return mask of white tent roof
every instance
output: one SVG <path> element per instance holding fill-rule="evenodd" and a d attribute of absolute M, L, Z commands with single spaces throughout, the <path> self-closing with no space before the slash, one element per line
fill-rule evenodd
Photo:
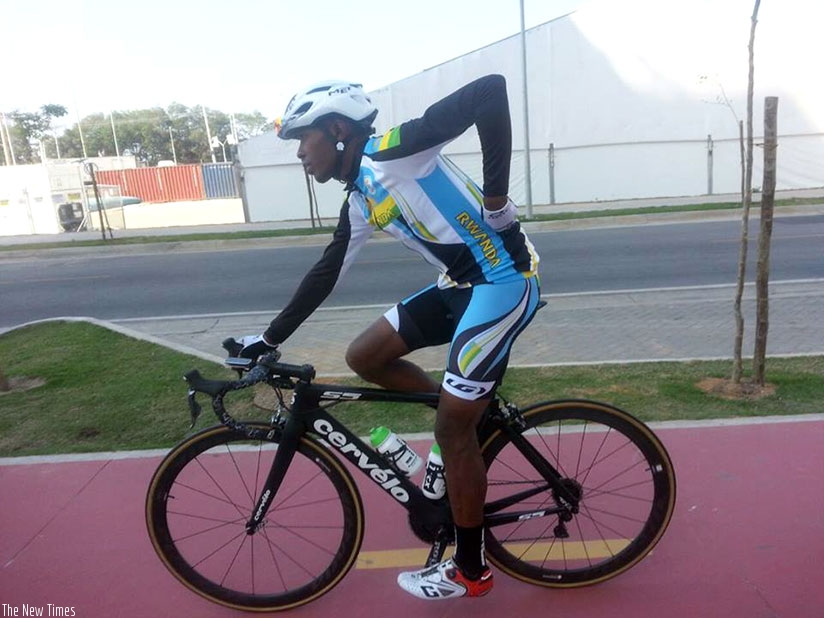
<path fill-rule="evenodd" d="M 695 0 L 687 4 L 674 0 L 602 0 L 589 3 L 572 13 L 526 31 L 530 144 L 533 184 L 539 202 L 549 202 L 551 179 L 546 169 L 550 144 L 564 153 L 557 181 L 562 202 L 707 193 L 707 137 L 725 145 L 715 153 L 716 192 L 736 192 L 738 120 L 746 119 L 749 33 L 754 0 Z M 779 189 L 824 186 L 824 87 L 816 72 L 818 30 L 824 16 L 824 4 L 806 0 L 783 0 L 761 4 L 755 42 L 754 134 L 762 133 L 764 96 L 779 96 L 778 131 L 783 140 L 779 167 Z M 510 195 L 523 202 L 524 109 L 520 34 L 516 34 L 370 93 L 381 110 L 375 124 L 379 132 L 423 113 L 428 105 L 475 78 L 490 73 L 501 73 L 507 78 L 513 129 L 513 172 Z M 283 143 L 269 133 L 241 145 L 241 159 L 245 167 L 295 164 L 295 143 Z M 479 175 L 478 141 L 472 129 L 444 149 L 473 176 Z"/>

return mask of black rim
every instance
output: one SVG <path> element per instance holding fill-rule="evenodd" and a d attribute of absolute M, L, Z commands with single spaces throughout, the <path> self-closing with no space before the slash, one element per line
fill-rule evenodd
<path fill-rule="evenodd" d="M 161 464 L 151 485 L 147 508 L 148 523 L 154 547 L 168 568 L 188 587 L 216 602 L 246 609 L 285 609 L 308 602 L 332 588 L 352 566 L 362 541 L 363 529 L 362 506 L 351 477 L 335 460 L 312 442 L 304 439 L 259 532 L 247 536 L 245 526 L 276 451 L 276 442 L 251 442 L 223 427 L 200 433 L 176 450 Z"/>

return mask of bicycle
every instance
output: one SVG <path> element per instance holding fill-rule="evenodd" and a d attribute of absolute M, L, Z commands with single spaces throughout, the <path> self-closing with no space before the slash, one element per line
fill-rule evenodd
<path fill-rule="evenodd" d="M 344 458 L 408 512 L 408 522 L 418 539 L 431 545 L 427 566 L 439 563 L 454 534 L 447 495 L 436 502 L 425 497 L 415 482 L 398 471 L 392 460 L 363 442 L 328 411 L 336 403 L 376 401 L 437 405 L 438 394 L 400 392 L 315 383 L 315 368 L 279 363 L 279 351 L 256 360 L 228 358 L 226 363 L 243 377 L 233 381 L 205 380 L 196 369 L 185 375 L 193 428 L 200 412 L 196 393 L 208 394 L 220 423 L 180 441 L 160 463 L 150 483 L 145 507 L 150 540 L 165 566 L 188 588 L 213 602 L 244 611 L 284 611 L 307 603 L 332 590 L 355 564 L 364 534 L 364 511 L 357 485 L 340 458 Z M 647 426 L 624 411 L 603 403 L 574 399 L 543 402 L 522 410 L 496 395 L 478 427 L 479 442 L 488 473 L 488 490 L 484 513 L 486 559 L 498 569 L 522 581 L 552 588 L 578 587 L 602 582 L 626 571 L 648 555 L 664 533 L 674 510 L 676 489 L 673 465 L 662 443 Z M 238 422 L 225 410 L 224 395 L 263 382 L 274 389 L 279 403 L 269 422 Z M 283 390 L 295 391 L 287 405 Z M 226 340 L 223 345 L 232 352 L 234 340 Z"/>

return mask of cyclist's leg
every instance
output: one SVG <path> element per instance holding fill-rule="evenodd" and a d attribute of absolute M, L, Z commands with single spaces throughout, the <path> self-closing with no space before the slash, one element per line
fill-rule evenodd
<path fill-rule="evenodd" d="M 524 279 L 511 283 L 483 285 L 472 288 L 472 296 L 459 320 L 450 350 L 436 425 L 436 438 L 441 449 L 453 516 L 459 535 L 456 558 L 460 566 L 468 566 L 470 571 L 477 573 L 483 565 L 481 528 L 483 520 L 483 508 L 486 486 L 486 473 L 478 443 L 475 429 L 505 369 L 512 343 L 530 321 L 537 307 L 539 292 L 537 280 Z M 464 533 L 472 545 L 467 552 L 462 551 L 460 535 L 462 529 L 476 529 L 472 534 Z"/>
<path fill-rule="evenodd" d="M 347 351 L 346 360 L 349 367 L 365 380 L 389 389 L 404 391 L 438 392 L 439 384 L 418 366 L 401 358 L 413 350 L 423 347 L 445 343 L 451 340 L 454 326 L 447 317 L 448 309 L 441 300 L 439 292 L 435 286 L 430 286 L 401 302 L 372 324 L 351 343 Z"/>
<path fill-rule="evenodd" d="M 456 550 L 454 558 L 429 569 L 399 575 L 399 584 L 410 593 L 421 598 L 442 598 L 450 596 L 477 596 L 488 593 L 492 586 L 491 574 L 485 564 L 483 553 L 483 507 L 486 490 L 486 472 L 477 440 L 476 427 L 504 371 L 512 343 L 530 321 L 537 307 L 539 292 L 537 279 L 524 279 L 513 283 L 484 285 L 445 293 L 457 324 L 450 351 L 436 423 L 436 439 L 440 445 L 453 519 L 456 525 Z"/>
<path fill-rule="evenodd" d="M 346 360 L 349 367 L 365 380 L 391 390 L 423 392 L 437 392 L 438 384 L 416 365 L 401 358 L 410 351 L 405 341 L 384 317 L 381 317 L 360 334 L 350 345 L 347 351 Z"/>

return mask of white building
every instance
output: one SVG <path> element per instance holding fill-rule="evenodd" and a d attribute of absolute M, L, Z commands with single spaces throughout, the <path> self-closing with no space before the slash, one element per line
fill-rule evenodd
<path fill-rule="evenodd" d="M 753 0 L 695 0 L 687 5 L 673 0 L 601 0 L 569 15 L 526 31 L 530 151 L 533 204 L 539 204 L 739 192 L 740 182 L 738 120 L 745 120 L 749 38 Z M 814 48 L 824 8 L 811 0 L 784 0 L 761 5 L 755 48 L 754 133 L 757 141 L 762 133 L 764 96 L 779 96 L 778 189 L 824 187 L 824 88 L 810 68 L 819 55 Z M 513 126 L 513 153 L 510 195 L 522 204 L 525 198 L 524 110 L 520 35 L 514 35 L 371 93 L 380 110 L 377 122 L 379 132 L 422 113 L 431 103 L 482 74 L 501 73 L 507 77 Z M 295 156 L 296 142 L 281 142 L 270 132 L 239 145 L 248 209 L 251 221 L 299 219 L 309 217 L 307 183 Z M 480 182 L 481 163 L 477 136 L 471 131 L 448 145 L 444 152 Z M 336 217 L 343 198 L 339 183 L 315 186 L 321 216 Z M 761 186 L 761 150 L 755 156 L 753 187 Z M 356 80 L 358 75 L 329 76 Z"/>
<path fill-rule="evenodd" d="M 39 234 L 53 234 L 64 231 L 59 222 L 58 209 L 60 204 L 71 202 L 82 204 L 83 212 L 88 213 L 90 208 L 89 190 L 83 184 L 90 178 L 79 160 L 49 160 L 45 163 L 28 165 L 0 166 L 0 236 Z M 123 157 L 97 157 L 89 159 L 98 169 L 123 169 L 136 167 L 135 156 Z M 109 190 L 118 190 L 116 186 Z"/>

